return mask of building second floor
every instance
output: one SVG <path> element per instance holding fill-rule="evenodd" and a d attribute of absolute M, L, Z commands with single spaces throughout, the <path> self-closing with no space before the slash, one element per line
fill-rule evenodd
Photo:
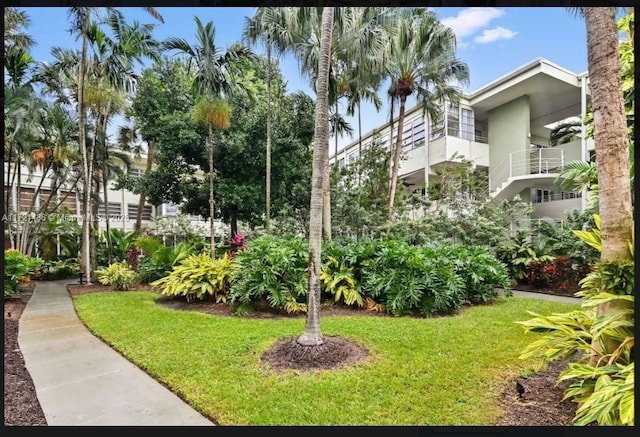
<path fill-rule="evenodd" d="M 403 157 L 398 174 L 407 190 L 417 189 L 437 180 L 437 168 L 460 164 L 464 159 L 472 162 L 473 166 L 488 169 L 490 197 L 497 199 L 511 198 L 526 188 L 548 189 L 566 162 L 578 160 L 586 161 L 594 147 L 593 141 L 586 138 L 586 129 L 582 122 L 586 114 L 589 98 L 588 75 L 573 73 L 545 59 L 536 59 L 471 93 L 463 93 L 458 104 L 443 103 L 439 117 L 432 119 L 425 115 L 419 105 L 407 109 L 401 135 Z M 392 151 L 395 146 L 399 131 L 397 117 L 392 124 L 386 123 L 365 134 L 361 141 L 355 140 L 337 153 L 331 153 L 330 162 L 341 167 L 354 163 L 375 138 Z M 556 143 L 551 135 L 555 128 L 567 122 L 578 122 L 572 127 L 573 134 Z"/>

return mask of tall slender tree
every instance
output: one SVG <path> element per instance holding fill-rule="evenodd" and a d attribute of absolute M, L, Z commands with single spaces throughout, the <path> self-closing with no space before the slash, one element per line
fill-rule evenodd
<path fill-rule="evenodd" d="M 344 7 L 334 10 L 332 47 L 330 53 L 329 92 L 329 108 L 334 105 L 338 95 L 337 80 L 341 62 L 355 62 L 361 64 L 371 71 L 381 71 L 386 59 L 385 55 L 390 35 L 394 33 L 396 22 L 396 8 L 369 7 L 359 8 Z M 302 7 L 296 8 L 281 8 L 281 13 L 273 16 L 273 20 L 264 26 L 264 31 L 269 33 L 272 42 L 278 51 L 291 53 L 298 59 L 301 71 L 309 80 L 312 87 L 317 88 L 318 70 L 317 72 L 321 37 L 321 8 Z M 331 239 L 331 216 L 329 179 L 327 176 L 323 192 L 323 237 Z M 327 145 L 324 167 L 325 174 L 329 175 L 329 147 Z"/>
<path fill-rule="evenodd" d="M 402 150 L 402 138 L 407 97 L 415 94 L 425 114 L 429 114 L 429 118 L 439 113 L 445 102 L 456 105 L 462 92 L 457 85 L 468 83 L 469 77 L 468 65 L 456 57 L 456 40 L 453 31 L 439 22 L 434 12 L 425 8 L 416 8 L 409 11 L 406 17 L 401 22 L 399 31 L 391 42 L 390 57 L 387 67 L 387 72 L 391 82 L 389 94 L 399 102 L 397 137 L 393 156 L 387 208 L 389 222 L 393 219 L 395 196 L 396 192 L 400 157 Z"/>
<path fill-rule="evenodd" d="M 330 58 L 333 25 L 334 7 L 323 8 L 321 25 L 320 48 L 317 71 L 318 77 L 316 90 L 317 98 L 316 103 L 314 145 L 312 177 L 312 187 L 310 208 L 309 243 L 308 283 L 308 300 L 306 324 L 303 334 L 297 338 L 297 342 L 304 346 L 317 346 L 324 343 L 320 325 L 320 296 L 321 292 L 320 281 L 322 234 L 322 215 L 323 203 L 322 198 L 323 180 L 326 176 L 323 170 L 324 158 L 328 144 L 328 130 L 329 126 L 328 117 L 329 110 L 328 97 Z"/>
<path fill-rule="evenodd" d="M 594 115 L 594 134 L 601 226 L 602 247 L 600 261 L 605 262 L 623 261 L 630 259 L 629 243 L 632 239 L 633 217 L 629 171 L 629 141 L 622 86 L 618 30 L 616 24 L 616 7 L 585 7 L 580 9 L 586 22 L 588 66 L 592 103 Z M 597 306 L 597 317 L 608 314 L 625 305 L 627 301 L 615 300 Z M 614 342 L 607 340 L 605 353 L 613 352 L 618 345 Z M 599 343 L 595 339 L 591 347 L 599 348 Z M 595 357 L 591 364 L 596 365 Z"/>
<path fill-rule="evenodd" d="M 210 200 L 210 218 L 211 257 L 215 259 L 215 234 L 214 161 L 213 127 L 228 127 L 229 108 L 228 104 L 223 104 L 222 99 L 237 90 L 245 88 L 242 80 L 238 78 L 240 62 L 235 62 L 240 58 L 253 58 L 254 54 L 250 49 L 240 44 L 236 44 L 223 51 L 215 44 L 215 27 L 211 21 L 204 25 L 196 15 L 195 19 L 197 44 L 191 45 L 183 38 L 169 38 L 163 44 L 164 49 L 186 55 L 189 67 L 195 65 L 195 72 L 193 84 L 194 91 L 201 99 L 200 108 L 195 111 L 203 116 L 200 118 L 206 120 L 209 130 L 206 147 L 209 156 Z"/>

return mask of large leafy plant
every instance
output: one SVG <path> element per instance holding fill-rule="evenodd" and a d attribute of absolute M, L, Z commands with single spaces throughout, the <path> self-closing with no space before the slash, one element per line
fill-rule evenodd
<path fill-rule="evenodd" d="M 308 246 L 305 240 L 298 236 L 280 237 L 269 235 L 264 235 L 251 241 L 246 248 L 234 257 L 241 267 L 234 273 L 231 280 L 230 297 L 231 302 L 239 304 L 235 312 L 242 313 L 252 311 L 255 302 L 266 300 L 274 308 L 283 309 L 289 313 L 302 312 L 306 311 L 306 302 Z"/>
<path fill-rule="evenodd" d="M 96 272 L 99 282 L 104 285 L 110 285 L 113 290 L 124 291 L 128 290 L 137 283 L 138 277 L 137 273 L 132 269 L 130 267 L 126 261 L 113 263 L 106 268 L 97 270 Z"/>
<path fill-rule="evenodd" d="M 31 257 L 16 250 L 12 249 L 7 249 L 4 253 L 4 296 L 7 297 L 15 294 L 18 290 L 18 283 L 30 280 L 30 278 L 35 272 L 38 267 L 42 265 L 43 260 L 37 257 Z"/>
<path fill-rule="evenodd" d="M 174 267 L 169 275 L 151 283 L 152 286 L 166 296 L 184 296 L 189 303 L 195 299 L 202 300 L 208 297 L 213 297 L 216 302 L 227 302 L 230 278 L 239 265 L 226 254 L 221 258 L 214 259 L 205 253 L 188 256 Z"/>
<path fill-rule="evenodd" d="M 573 400 L 579 404 L 574 421 L 576 425 L 634 425 L 634 362 L 633 349 L 635 341 L 634 332 L 634 286 L 633 257 L 631 260 L 598 262 L 591 273 L 581 281 L 581 291 L 575 294 L 583 298 L 582 310 L 569 313 L 546 316 L 530 313 L 535 318 L 519 322 L 527 332 L 542 332 L 544 336 L 528 345 L 521 354 L 522 359 L 537 358 L 539 365 L 556 360 L 573 359 L 560 374 L 558 382 L 568 382 L 564 398 Z M 596 230 L 575 232 L 582 240 L 596 248 L 601 249 L 599 221 L 596 216 Z M 602 305 L 609 305 L 614 311 L 599 313 L 595 309 Z M 629 252 L 633 256 L 633 233 Z"/>

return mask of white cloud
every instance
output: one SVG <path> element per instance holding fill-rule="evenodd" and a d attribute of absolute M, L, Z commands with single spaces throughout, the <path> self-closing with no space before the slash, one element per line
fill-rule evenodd
<path fill-rule="evenodd" d="M 518 33 L 503 27 L 497 27 L 492 29 L 485 29 L 480 36 L 474 37 L 474 42 L 482 44 L 493 42 L 499 40 L 508 39 L 512 38 Z"/>
<path fill-rule="evenodd" d="M 487 26 L 491 20 L 503 16 L 505 12 L 496 8 L 488 7 L 472 7 L 461 10 L 456 17 L 448 17 L 440 20 L 441 23 L 451 28 L 455 33 L 458 40 L 459 40 L 474 33 Z"/>

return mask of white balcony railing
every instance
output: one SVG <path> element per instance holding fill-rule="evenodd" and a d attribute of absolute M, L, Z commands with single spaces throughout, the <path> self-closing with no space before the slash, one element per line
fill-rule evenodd
<path fill-rule="evenodd" d="M 540 148 L 529 151 L 520 151 L 509 153 L 500 164 L 494 167 L 495 171 L 490 171 L 490 190 L 494 191 L 503 183 L 514 177 L 539 174 L 551 174 L 558 173 L 564 165 L 564 150 L 556 148 Z"/>

